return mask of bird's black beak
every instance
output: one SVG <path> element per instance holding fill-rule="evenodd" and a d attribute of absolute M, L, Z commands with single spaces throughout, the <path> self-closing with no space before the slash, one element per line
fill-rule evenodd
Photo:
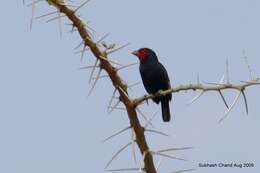
<path fill-rule="evenodd" d="M 132 54 L 138 57 L 138 51 L 136 50 L 137 51 L 133 51 Z"/>

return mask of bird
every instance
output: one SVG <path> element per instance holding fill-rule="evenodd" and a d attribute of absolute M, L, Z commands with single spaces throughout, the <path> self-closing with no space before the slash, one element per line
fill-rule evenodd
<path fill-rule="evenodd" d="M 169 78 L 167 71 L 164 66 L 160 63 L 156 54 L 152 49 L 148 48 L 141 48 L 137 50 L 132 52 L 132 54 L 138 57 L 139 61 L 139 70 L 142 80 L 144 87 L 149 94 L 154 94 L 162 90 L 166 90 L 171 88 L 171 86 Z M 154 98 L 153 97 L 153 101 L 157 104 L 161 103 L 162 118 L 164 122 L 169 122 L 171 118 L 170 111 L 169 102 L 170 102 L 172 98 L 172 94 L 171 93 L 166 95 Z"/>

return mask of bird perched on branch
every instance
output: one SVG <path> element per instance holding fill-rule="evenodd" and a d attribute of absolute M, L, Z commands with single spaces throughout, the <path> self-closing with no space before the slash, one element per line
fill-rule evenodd
<path fill-rule="evenodd" d="M 168 75 L 168 74 L 165 68 L 158 60 L 156 53 L 152 50 L 148 48 L 141 48 L 138 50 L 131 53 L 136 56 L 137 56 L 140 61 L 140 65 L 139 68 L 144 87 L 149 94 L 153 94 L 156 93 L 161 90 L 166 90 L 171 88 L 170 81 Z M 154 98 L 153 99 L 154 102 L 158 104 L 161 102 L 162 117 L 164 122 L 169 122 L 170 120 L 170 113 L 169 102 L 170 102 L 172 98 L 172 94 L 167 94 L 167 95 Z"/>

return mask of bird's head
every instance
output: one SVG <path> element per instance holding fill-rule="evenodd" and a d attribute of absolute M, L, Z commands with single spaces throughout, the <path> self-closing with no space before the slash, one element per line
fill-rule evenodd
<path fill-rule="evenodd" d="M 141 48 L 137 50 L 132 52 L 132 54 L 138 57 L 140 61 L 145 61 L 149 59 L 157 60 L 157 58 L 156 54 L 152 49 L 146 48 Z"/>

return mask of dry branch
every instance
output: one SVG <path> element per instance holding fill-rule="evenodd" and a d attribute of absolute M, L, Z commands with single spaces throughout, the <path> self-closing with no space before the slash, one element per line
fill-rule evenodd
<path fill-rule="evenodd" d="M 49 4 L 54 6 L 70 20 L 75 28 L 77 28 L 79 34 L 84 42 L 84 46 L 89 47 L 91 51 L 100 63 L 100 68 L 108 73 L 113 85 L 118 91 L 120 95 L 120 99 L 125 106 L 128 114 L 129 122 L 130 120 L 130 125 L 134 131 L 136 138 L 136 142 L 139 148 L 142 155 L 145 155 L 144 160 L 144 170 L 148 173 L 157 173 L 154 164 L 153 157 L 148 147 L 144 133 L 144 130 L 140 123 L 132 100 L 129 99 L 127 90 L 127 86 L 120 77 L 117 72 L 118 70 L 112 65 L 108 59 L 107 55 L 112 53 L 122 48 L 126 45 L 113 50 L 107 53 L 101 51 L 96 43 L 91 38 L 85 24 L 75 13 L 75 11 L 68 6 L 61 0 L 48 0 Z"/>
<path fill-rule="evenodd" d="M 166 95 L 170 93 L 175 93 L 183 91 L 194 90 L 192 91 L 198 90 L 202 91 L 204 94 L 204 92 L 213 91 L 217 91 L 217 92 L 228 89 L 232 89 L 237 90 L 241 92 L 243 92 L 247 87 L 260 84 L 259 79 L 255 79 L 257 80 L 243 81 L 238 84 L 233 84 L 229 83 L 225 84 L 211 83 L 211 85 L 207 84 L 196 84 L 180 85 L 175 87 L 168 90 L 160 91 L 158 93 L 154 94 L 146 95 L 142 97 L 134 99 L 133 101 L 135 106 L 136 106 L 147 100 L 162 96 Z M 199 97 L 201 95 L 200 93 Z"/>

